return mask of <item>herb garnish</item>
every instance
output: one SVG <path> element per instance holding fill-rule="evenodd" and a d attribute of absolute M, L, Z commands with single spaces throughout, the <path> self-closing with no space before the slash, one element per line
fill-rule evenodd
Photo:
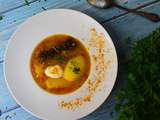
<path fill-rule="evenodd" d="M 80 67 L 75 66 L 73 67 L 73 71 L 75 74 L 79 74 L 80 70 Z"/>
<path fill-rule="evenodd" d="M 116 120 L 160 120 L 160 28 L 159 28 L 147 37 L 139 41 L 133 46 L 133 50 L 131 58 L 131 62 L 128 66 L 128 75 L 127 84 L 126 88 L 122 91 L 121 91 L 117 97 L 118 102 L 115 107 L 115 111 L 121 111 Z"/>
<path fill-rule="evenodd" d="M 76 74 L 79 74 L 80 72 L 80 67 L 76 66 L 71 66 L 73 67 L 69 67 L 70 70 Z"/>
<path fill-rule="evenodd" d="M 4 19 L 3 18 L 3 16 L 0 16 L 0 20 Z"/>
<path fill-rule="evenodd" d="M 72 41 L 72 37 L 71 39 L 64 41 L 66 42 L 61 43 L 58 45 L 49 49 L 50 50 L 44 50 L 39 53 L 40 62 L 44 62 L 46 59 L 54 57 L 56 55 L 61 53 L 62 51 L 71 49 L 75 47 L 76 47 L 76 43 L 73 39 Z"/>
<path fill-rule="evenodd" d="M 73 72 L 76 74 L 79 74 L 80 72 L 80 67 L 78 65 L 77 61 L 72 60 L 71 62 L 72 66 L 69 67 L 72 71 Z"/>
<path fill-rule="evenodd" d="M 57 60 L 61 62 L 64 62 L 66 58 L 64 56 L 60 56 L 60 55 L 56 57 L 56 61 Z"/>
<path fill-rule="evenodd" d="M 30 4 L 28 0 L 24 0 L 27 6 L 28 5 L 29 7 Z"/>
<path fill-rule="evenodd" d="M 46 8 L 42 6 L 43 11 L 44 10 L 48 10 Z"/>

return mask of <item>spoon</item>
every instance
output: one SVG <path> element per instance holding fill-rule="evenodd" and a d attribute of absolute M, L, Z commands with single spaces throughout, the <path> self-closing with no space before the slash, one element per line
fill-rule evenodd
<path fill-rule="evenodd" d="M 135 10 L 137 9 L 132 9 L 126 8 L 122 6 L 119 5 L 112 0 L 87 0 L 90 4 L 96 7 L 101 8 L 105 8 L 116 7 L 120 9 L 124 10 L 128 12 L 136 14 L 140 16 L 144 17 L 153 22 L 159 22 L 160 20 L 160 16 L 156 14 L 147 12 L 139 11 Z"/>

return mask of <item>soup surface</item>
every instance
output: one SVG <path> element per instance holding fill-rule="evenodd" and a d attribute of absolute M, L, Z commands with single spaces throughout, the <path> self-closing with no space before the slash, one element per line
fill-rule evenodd
<path fill-rule="evenodd" d="M 53 35 L 46 38 L 41 42 L 37 45 L 32 54 L 31 59 L 30 66 L 32 75 L 37 84 L 42 88 L 48 92 L 55 94 L 64 94 L 72 92 L 82 86 L 82 85 L 88 77 L 89 76 L 91 63 L 89 54 L 87 50 L 81 42 L 75 38 L 68 35 L 60 34 L 56 34 L 58 35 Z"/>

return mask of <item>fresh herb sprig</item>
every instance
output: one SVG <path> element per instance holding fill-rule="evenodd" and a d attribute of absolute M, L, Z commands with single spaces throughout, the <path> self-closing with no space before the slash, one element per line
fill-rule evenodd
<path fill-rule="evenodd" d="M 3 18 L 3 16 L 0 16 L 0 22 Z"/>
<path fill-rule="evenodd" d="M 133 51 L 131 57 L 131 62 L 128 66 L 128 75 L 127 84 L 126 88 L 122 91 L 121 91 L 117 97 L 118 102 L 117 103 L 115 107 L 115 110 L 120 112 L 116 120 L 160 120 L 160 27 L 147 37 L 137 42 L 133 47 Z"/>
<path fill-rule="evenodd" d="M 60 45 L 54 46 L 51 48 L 47 50 L 44 50 L 39 53 L 39 58 L 41 63 L 48 59 L 48 58 L 52 58 L 56 55 L 59 54 L 65 50 L 69 50 L 75 48 L 77 45 L 75 41 L 74 42 L 73 38 L 69 38 L 68 40 L 64 41 L 65 42 L 58 44 Z"/>
<path fill-rule="evenodd" d="M 77 61 L 71 61 L 72 66 L 69 67 L 71 71 L 75 73 L 75 74 L 79 74 L 80 72 L 80 67 L 78 65 Z"/>
<path fill-rule="evenodd" d="M 24 0 L 27 6 L 28 5 L 29 7 L 30 4 L 28 0 Z"/>
<path fill-rule="evenodd" d="M 73 71 L 75 74 L 79 74 L 80 72 L 80 67 L 76 66 L 74 66 L 73 69 Z"/>
<path fill-rule="evenodd" d="M 48 10 L 46 8 L 42 6 L 41 8 L 44 10 Z"/>
<path fill-rule="evenodd" d="M 64 62 L 66 59 L 64 56 L 60 55 L 59 54 L 56 58 L 56 60 L 60 62 Z"/>

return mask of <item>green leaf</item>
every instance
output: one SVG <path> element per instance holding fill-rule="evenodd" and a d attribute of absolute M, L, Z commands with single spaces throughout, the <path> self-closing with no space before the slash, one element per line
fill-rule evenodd
<path fill-rule="evenodd" d="M 57 60 L 60 62 L 64 62 L 65 61 L 65 57 L 60 55 L 56 57 L 56 61 Z"/>
<path fill-rule="evenodd" d="M 129 44 L 131 43 L 131 39 L 132 38 L 128 37 L 124 39 L 124 43 L 128 45 Z"/>
<path fill-rule="evenodd" d="M 44 7 L 42 7 L 43 10 L 48 10 Z"/>
<path fill-rule="evenodd" d="M 114 98 L 117 98 L 115 99 L 119 101 L 122 100 L 125 96 L 126 94 L 124 90 L 120 90 L 118 95 Z"/>
<path fill-rule="evenodd" d="M 3 16 L 0 16 L 0 20 L 3 20 Z"/>
<path fill-rule="evenodd" d="M 121 104 L 116 104 L 114 108 L 116 112 L 119 112 L 121 108 Z"/>
<path fill-rule="evenodd" d="M 29 7 L 30 4 L 28 0 L 24 0 L 27 6 L 28 5 Z"/>

